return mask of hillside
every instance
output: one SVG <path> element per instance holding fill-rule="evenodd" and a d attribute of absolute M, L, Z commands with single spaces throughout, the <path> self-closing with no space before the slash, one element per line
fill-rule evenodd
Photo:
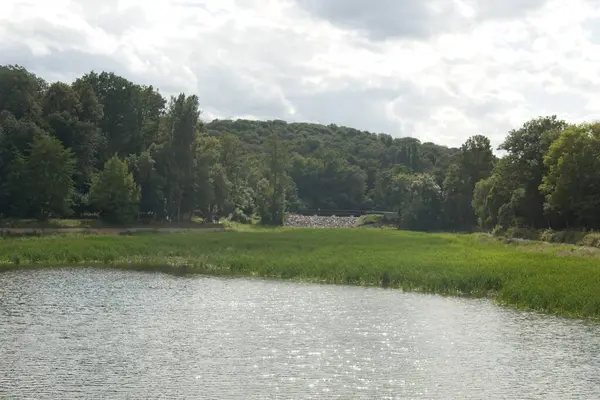
<path fill-rule="evenodd" d="M 264 152 L 267 141 L 272 134 L 276 134 L 286 146 L 288 151 L 292 154 L 290 173 L 298 189 L 298 196 L 308 208 L 353 209 L 378 207 L 388 209 L 389 205 L 378 203 L 375 194 L 377 175 L 383 171 L 400 166 L 411 172 L 433 174 L 438 185 L 442 184 L 447 168 L 455 159 L 459 152 L 457 148 L 449 148 L 431 143 L 422 143 L 417 139 L 408 137 L 402 138 L 394 138 L 387 134 L 377 134 L 342 126 L 305 123 L 289 123 L 279 120 L 267 121 L 233 120 L 215 120 L 203 126 L 203 132 L 207 135 L 221 138 L 226 135 L 232 135 L 240 139 L 246 151 L 254 154 Z"/>

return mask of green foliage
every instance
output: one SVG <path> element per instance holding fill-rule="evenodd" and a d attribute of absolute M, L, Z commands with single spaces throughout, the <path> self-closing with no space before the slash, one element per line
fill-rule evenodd
<path fill-rule="evenodd" d="M 556 231 L 548 229 L 539 234 L 539 239 L 547 242 L 554 243 L 560 243 L 583 244 L 583 239 L 587 236 L 585 232 L 579 231 L 566 230 Z M 590 242 L 594 235 L 590 234 Z"/>
<path fill-rule="evenodd" d="M 597 212 L 600 208 L 600 124 L 584 124 L 571 126 L 564 130 L 552 144 L 544 160 L 545 166 L 549 169 L 543 179 L 540 189 L 546 196 L 546 210 L 557 213 L 565 222 L 567 227 L 571 226 L 580 227 L 600 227 L 600 216 Z"/>
<path fill-rule="evenodd" d="M 358 222 L 358 226 L 366 226 L 373 225 L 380 226 L 385 223 L 385 219 L 383 215 L 377 214 L 367 214 L 369 215 L 364 215 L 359 218 Z"/>
<path fill-rule="evenodd" d="M 524 202 L 523 213 L 517 216 L 528 226 L 538 228 L 545 228 L 548 224 L 549 215 L 544 212 L 544 195 L 539 188 L 544 176 L 547 172 L 547 168 L 544 162 L 544 158 L 551 144 L 566 127 L 566 123 L 555 116 L 537 118 L 527 122 L 519 129 L 510 131 L 506 139 L 502 144 L 499 149 L 507 152 L 501 171 L 493 171 L 502 177 L 503 185 L 509 192 L 522 187 L 525 191 L 523 201 Z M 510 193 L 506 197 L 506 202 L 510 197 Z"/>
<path fill-rule="evenodd" d="M 509 244 L 476 235 L 430 234 L 382 229 L 263 229 L 228 233 L 193 233 L 120 236 L 51 236 L 36 238 L 0 239 L 0 267 L 14 267 L 14 259 L 18 258 L 21 265 L 88 265 L 101 264 L 133 269 L 144 269 L 232 276 L 251 276 L 304 280 L 325 283 L 387 286 L 427 292 L 481 296 L 495 295 L 497 300 L 505 304 L 558 314 L 600 317 L 600 271 L 597 255 L 578 252 L 572 247 L 563 245 L 541 246 L 535 243 Z"/>
<path fill-rule="evenodd" d="M 339 153 L 332 151 L 328 151 L 317 157 L 304 157 L 300 155 L 295 155 L 290 174 L 297 186 L 299 195 L 304 201 L 308 208 L 315 209 L 319 208 L 328 209 L 355 209 L 363 207 L 366 187 L 366 174 L 359 167 L 350 165 L 343 159 Z"/>
<path fill-rule="evenodd" d="M 76 91 L 88 93 L 86 106 L 82 105 L 82 112 L 88 120 L 95 121 L 103 134 L 103 144 L 99 151 L 97 165 L 103 165 L 106 160 L 116 153 L 123 158 L 147 150 L 150 144 L 156 140 L 159 132 L 159 122 L 164 110 L 166 100 L 156 91 L 152 87 L 140 86 L 112 73 L 103 72 L 99 74 L 94 72 L 90 72 L 74 82 L 73 86 Z M 94 104 L 92 91 L 102 108 L 101 112 Z"/>
<path fill-rule="evenodd" d="M 46 219 L 51 216 L 62 217 L 70 215 L 74 188 L 74 182 L 72 178 L 75 172 L 75 160 L 70 149 L 65 149 L 57 139 L 47 135 L 41 135 L 34 138 L 31 149 L 25 159 L 23 164 L 15 163 L 22 169 L 19 173 L 22 184 L 18 186 L 22 190 L 19 194 L 22 198 L 22 205 L 26 205 L 29 215 L 35 216 L 39 219 Z"/>
<path fill-rule="evenodd" d="M 139 187 L 135 182 L 132 174 L 129 172 L 127 163 L 121 160 L 115 155 L 106 162 L 103 170 L 93 178 L 90 193 L 90 203 L 95 209 L 99 211 L 102 218 L 107 221 L 115 223 L 121 223 L 133 220 L 136 216 L 138 212 L 141 193 Z"/>
<path fill-rule="evenodd" d="M 166 186 L 165 190 L 166 196 L 167 212 L 171 219 L 178 221 L 185 219 L 190 221 L 196 206 L 194 191 L 194 166 L 197 148 L 197 134 L 200 129 L 199 122 L 200 111 L 198 99 L 195 95 L 191 96 L 181 94 L 177 97 L 171 99 L 167 115 L 166 130 L 165 156 L 164 160 L 166 168 Z"/>
<path fill-rule="evenodd" d="M 269 225 L 283 225 L 285 221 L 285 212 L 287 187 L 290 186 L 290 180 L 287 174 L 288 164 L 288 157 L 287 152 L 280 139 L 276 136 L 272 134 L 267 143 L 266 166 L 265 178 L 261 183 L 259 187 L 258 209 L 258 213 L 261 218 L 261 223 Z"/>
<path fill-rule="evenodd" d="M 481 135 L 477 135 L 470 138 L 462 145 L 455 164 L 451 165 L 442 184 L 443 192 L 442 197 L 446 229 L 469 230 L 475 225 L 477 220 L 473 203 L 473 198 L 477 183 L 489 176 L 493 168 L 494 158 L 489 139 Z"/>
<path fill-rule="evenodd" d="M 286 123 L 282 121 L 215 120 L 205 125 L 206 134 L 220 138 L 230 135 L 234 135 L 239 138 L 246 152 L 265 153 L 269 136 L 276 134 L 288 148 L 292 160 L 289 174 L 297 187 L 297 196 L 306 208 L 353 209 L 388 208 L 386 204 L 377 202 L 376 198 L 378 176 L 384 171 L 403 165 L 409 172 L 425 172 L 435 176 L 436 182 L 440 183 L 445 169 L 457 153 L 457 149 L 451 149 L 431 143 L 421 143 L 415 138 L 393 138 L 389 135 L 375 134 L 345 127 L 304 123 Z"/>
<path fill-rule="evenodd" d="M 584 246 L 600 248 L 600 233 L 596 232 L 588 232 L 590 233 L 585 233 L 582 237 L 575 242 L 568 242 L 571 243 L 575 243 L 579 245 Z"/>
<path fill-rule="evenodd" d="M 235 209 L 232 214 L 231 217 L 231 221 L 236 222 L 243 224 L 251 224 L 252 222 L 252 218 L 246 215 L 243 211 L 239 209 Z"/>
<path fill-rule="evenodd" d="M 0 112 L 7 112 L 13 115 L 17 119 L 28 119 L 35 123 L 40 122 L 41 116 L 40 100 L 47 84 L 44 81 L 20 66 L 14 65 L 0 66 Z"/>
<path fill-rule="evenodd" d="M 435 230 L 440 229 L 441 225 L 440 214 L 441 216 L 441 190 L 431 175 L 425 174 L 419 174 L 409 175 L 401 174 L 394 179 L 393 184 L 393 189 L 396 193 L 395 196 L 400 199 L 400 206 L 398 207 L 399 223 L 399 227 L 403 229 L 420 230 Z"/>
<path fill-rule="evenodd" d="M 139 85 L 113 73 L 92 71 L 69 84 L 58 82 L 49 85 L 21 67 L 8 65 L 0 69 L 0 213 L 6 217 L 33 216 L 32 211 L 19 205 L 15 196 L 24 186 L 18 171 L 36 135 L 47 132 L 72 152 L 75 162 L 73 176 L 75 189 L 65 202 L 73 205 L 76 216 L 90 213 L 92 178 L 114 154 L 127 161 L 140 191 L 140 211 L 154 220 L 186 221 L 198 213 L 207 220 L 217 217 L 229 217 L 238 212 L 248 216 L 258 211 L 264 224 L 282 224 L 286 211 L 310 208 L 362 209 L 395 207 L 375 198 L 383 191 L 375 182 L 382 171 L 395 171 L 401 166 L 411 173 L 429 173 L 438 184 L 457 150 L 418 141 L 413 138 L 394 138 L 334 125 L 288 124 L 283 121 L 214 121 L 205 125 L 198 119 L 201 113 L 197 96 L 182 94 L 167 100 L 151 86 Z M 281 155 L 273 157 L 272 147 L 277 142 Z M 277 160 L 286 161 L 283 168 L 272 163 Z"/>
<path fill-rule="evenodd" d="M 489 230 L 499 224 L 502 218 L 503 224 L 508 223 L 509 225 L 514 222 L 521 219 L 525 215 L 520 208 L 510 207 L 507 205 L 513 197 L 513 192 L 519 190 L 518 182 L 515 182 L 510 179 L 508 161 L 505 157 L 497 163 L 491 176 L 485 179 L 480 180 L 475 186 L 473 194 L 472 206 L 478 221 L 480 228 Z M 506 211 L 510 211 L 508 221 L 506 217 Z M 518 205 L 514 202 L 513 206 Z"/>
<path fill-rule="evenodd" d="M 499 161 L 493 154 L 489 139 L 482 135 L 471 136 L 460 148 L 450 148 L 412 138 L 396 138 L 340 126 L 278 121 L 218 120 L 203 124 L 198 96 L 182 94 L 166 99 L 154 87 L 136 84 L 111 72 L 90 72 L 70 84 L 59 82 L 49 84 L 20 66 L 0 66 L 0 217 L 43 218 L 68 215 L 84 216 L 93 211 L 89 206 L 100 197 L 97 189 L 91 199 L 92 179 L 114 154 L 127 162 L 140 192 L 139 209 L 146 219 L 184 222 L 197 215 L 206 220 L 258 215 L 264 224 L 282 224 L 286 212 L 304 209 L 395 211 L 402 229 L 468 231 L 476 228 L 506 230 L 511 228 L 542 229 L 600 229 L 600 136 L 599 124 L 570 125 L 554 116 L 535 118 L 510 131 L 499 149 L 505 153 Z M 61 147 L 46 141 L 47 157 L 29 157 L 36 139 L 45 135 L 57 139 Z M 46 165 L 39 160 L 47 160 L 48 171 L 58 174 L 57 190 L 51 190 L 40 178 Z M 74 160 L 74 170 L 70 168 L 69 156 Z M 63 155 L 61 148 L 69 150 L 70 156 Z M 23 193 L 30 193 L 29 200 L 23 200 Z M 114 209 L 106 214 L 116 216 Z M 65 197 L 58 202 L 59 192 Z"/>
<path fill-rule="evenodd" d="M 80 93 L 67 84 L 61 83 L 53 83 L 46 91 L 42 100 L 42 110 L 47 128 L 51 135 L 59 139 L 62 144 L 73 152 L 76 163 L 76 170 L 74 176 L 77 189 L 81 194 L 88 190 L 91 179 L 95 171 L 95 159 L 98 149 L 102 144 L 102 135 L 97 125 L 101 112 L 98 103 L 93 92 L 89 91 L 89 87 L 83 87 L 81 95 L 85 102 L 81 100 Z"/>

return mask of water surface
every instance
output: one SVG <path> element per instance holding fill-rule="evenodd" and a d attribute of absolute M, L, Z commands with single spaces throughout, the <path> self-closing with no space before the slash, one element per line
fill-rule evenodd
<path fill-rule="evenodd" d="M 276 399 L 362 399 L 600 399 L 600 324 L 537 315 L 498 307 L 489 301 L 451 298 L 371 288 L 313 285 L 258 280 L 181 277 L 159 274 L 81 268 L 71 269 L 25 270 L 0 273 L 0 398 L 21 399 L 95 398 Z"/>

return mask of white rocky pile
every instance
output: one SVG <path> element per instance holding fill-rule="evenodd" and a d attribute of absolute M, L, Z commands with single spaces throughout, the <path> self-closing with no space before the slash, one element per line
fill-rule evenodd
<path fill-rule="evenodd" d="M 355 227 L 358 222 L 358 217 L 348 216 L 340 217 L 342 216 L 308 216 L 295 214 L 291 214 L 287 216 L 285 225 L 292 227 L 328 228 L 348 228 Z"/>

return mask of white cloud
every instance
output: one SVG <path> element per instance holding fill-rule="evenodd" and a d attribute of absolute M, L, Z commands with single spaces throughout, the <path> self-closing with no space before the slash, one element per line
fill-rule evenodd
<path fill-rule="evenodd" d="M 108 69 L 137 82 L 156 85 L 167 95 L 182 91 L 199 94 L 207 117 L 275 118 L 337 124 L 458 146 L 470 135 L 482 133 L 490 137 L 494 146 L 500 143 L 507 131 L 538 115 L 554 114 L 577 121 L 600 117 L 600 103 L 596 99 L 600 84 L 600 35 L 593 30 L 600 17 L 598 0 L 512 0 L 507 2 L 464 0 L 443 1 L 385 0 L 376 10 L 363 1 L 269 0 L 113 0 L 100 2 L 93 0 L 4 0 L 0 17 L 0 64 L 18 63 L 50 80 L 70 80 L 90 70 Z"/>

